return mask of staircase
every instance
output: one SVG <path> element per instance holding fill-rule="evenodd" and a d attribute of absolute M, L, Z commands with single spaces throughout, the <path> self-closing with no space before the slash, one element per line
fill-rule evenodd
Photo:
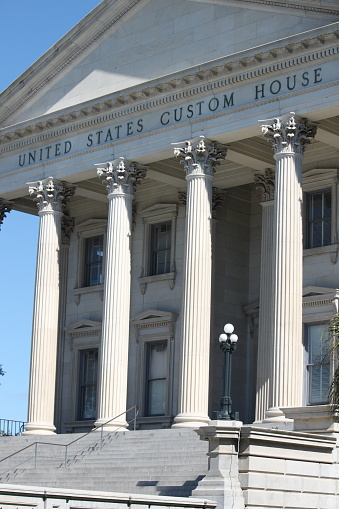
<path fill-rule="evenodd" d="M 65 445 L 75 439 L 78 435 L 57 435 L 53 437 L 9 437 L 0 439 L 0 449 L 1 459 L 37 441 L 48 442 L 49 445 L 32 445 L 23 451 L 0 463 L 0 483 L 63 488 L 81 489 L 113 492 L 188 497 L 199 481 L 208 471 L 208 443 L 201 441 L 196 433 L 191 429 L 165 429 L 163 430 L 146 430 L 131 432 L 104 433 L 102 445 L 100 443 L 100 433 L 89 434 L 68 448 L 66 466 L 65 464 Z M 37 458 L 35 461 L 35 450 L 37 446 Z"/>

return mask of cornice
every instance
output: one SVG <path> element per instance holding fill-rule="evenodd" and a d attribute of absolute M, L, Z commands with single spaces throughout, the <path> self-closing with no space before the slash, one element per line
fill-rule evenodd
<path fill-rule="evenodd" d="M 332 57 L 339 53 L 339 25 L 336 23 L 323 28 L 296 36 L 262 46 L 220 59 L 143 84 L 138 85 L 126 90 L 102 97 L 62 111 L 58 114 L 53 113 L 36 119 L 0 129 L 0 153 L 4 153 L 37 143 L 86 129 L 130 115 L 144 113 L 148 110 L 191 98 L 249 80 L 267 76 L 275 72 L 287 70 L 302 64 L 312 63 L 317 60 Z"/>
<path fill-rule="evenodd" d="M 339 16 L 339 10 L 334 8 L 335 6 L 329 2 L 324 2 L 323 1 L 324 5 L 320 7 L 318 1 L 316 4 L 309 0 L 299 0 L 296 2 L 281 1 L 271 0 L 233 0 L 233 2 L 225 2 L 227 3 L 238 4 L 263 5 L 261 6 L 272 7 L 282 9 L 288 9 L 300 11 L 304 12 L 309 12 L 317 14 L 322 14 L 334 16 Z"/>

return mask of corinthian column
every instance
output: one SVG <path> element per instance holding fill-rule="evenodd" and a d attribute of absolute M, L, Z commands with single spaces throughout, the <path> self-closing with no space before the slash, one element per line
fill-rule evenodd
<path fill-rule="evenodd" d="M 270 401 L 271 408 L 266 412 L 266 421 L 286 420 L 280 407 L 302 406 L 303 376 L 302 313 L 302 267 L 303 257 L 302 234 L 302 162 L 305 146 L 310 142 L 309 138 L 314 136 L 316 131 L 315 126 L 302 119 L 298 118 L 293 112 L 288 115 L 279 119 L 273 119 L 270 124 L 261 126 L 263 133 L 272 144 L 276 161 L 273 247 L 274 272 L 273 277 L 273 312 L 274 316 L 272 345 L 273 351 L 271 366 Z"/>
<path fill-rule="evenodd" d="M 269 399 L 269 393 L 271 369 L 271 362 L 273 354 L 272 334 L 273 326 L 273 303 L 272 299 L 273 279 L 273 228 L 274 206 L 274 172 L 268 168 L 263 176 L 262 174 L 255 175 L 255 179 L 256 187 L 262 191 L 262 223 L 261 256 L 260 291 L 258 343 L 257 373 L 256 386 L 256 421 L 262 421 L 265 415 L 265 411 L 271 406 Z"/>
<path fill-rule="evenodd" d="M 4 218 L 6 218 L 8 213 L 12 210 L 12 203 L 1 198 L 0 199 L 0 230 L 3 223 Z"/>
<path fill-rule="evenodd" d="M 208 410 L 210 338 L 211 283 L 212 267 L 211 245 L 212 215 L 212 181 L 216 166 L 221 158 L 226 157 L 226 147 L 200 137 L 194 141 L 178 144 L 174 151 L 176 156 L 180 156 L 186 172 L 187 187 L 185 244 L 183 282 L 181 348 L 181 355 L 179 381 L 179 412 L 175 419 L 174 427 L 198 427 L 209 423 Z"/>
<path fill-rule="evenodd" d="M 44 180 L 29 184 L 29 194 L 34 195 L 39 211 L 40 220 L 37 259 L 35 290 L 33 320 L 28 416 L 28 421 L 26 425 L 24 434 L 53 434 L 55 430 L 54 421 L 54 404 L 57 350 L 58 328 L 59 286 L 59 258 L 62 212 L 65 200 L 74 192 L 74 187 L 66 187 L 64 183 L 54 180 L 50 177 Z"/>
<path fill-rule="evenodd" d="M 106 163 L 105 167 L 99 167 L 97 171 L 98 175 L 106 186 L 109 202 L 105 272 L 103 314 L 100 369 L 99 376 L 98 418 L 95 424 L 96 428 L 106 423 L 104 430 L 113 431 L 119 429 L 124 430 L 127 426 L 125 411 L 127 395 L 128 356 L 129 334 L 130 306 L 131 263 L 130 244 L 132 213 L 132 200 L 137 183 L 146 175 L 146 168 L 139 166 L 135 163 L 120 158 L 111 162 Z"/>

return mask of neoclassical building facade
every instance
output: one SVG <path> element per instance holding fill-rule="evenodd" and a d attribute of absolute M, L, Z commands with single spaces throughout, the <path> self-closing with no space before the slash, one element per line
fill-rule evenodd
<path fill-rule="evenodd" d="M 0 220 L 13 209 L 40 216 L 33 321 L 29 407 L 25 434 L 85 431 L 103 424 L 107 430 L 126 429 L 130 415 L 126 410 L 139 406 L 138 428 L 201 427 L 213 419 L 223 393 L 224 366 L 218 338 L 226 321 L 234 324 L 239 340 L 232 367 L 232 401 L 243 422 L 289 426 L 288 408 L 325 404 L 333 366 L 326 354 L 326 323 L 338 310 L 339 295 L 338 230 L 339 70 L 339 8 L 335 1 L 266 2 L 258 0 L 105 0 L 1 94 L 0 143 Z"/>

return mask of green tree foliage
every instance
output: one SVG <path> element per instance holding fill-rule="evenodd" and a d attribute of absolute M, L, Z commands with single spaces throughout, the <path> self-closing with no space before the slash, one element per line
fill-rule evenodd
<path fill-rule="evenodd" d="M 333 356 L 334 360 L 334 371 L 329 393 L 329 401 L 332 406 L 333 413 L 339 412 L 339 365 L 338 361 L 339 355 L 339 313 L 332 318 L 329 324 L 328 331 L 330 335 L 331 347 L 330 351 Z"/>

